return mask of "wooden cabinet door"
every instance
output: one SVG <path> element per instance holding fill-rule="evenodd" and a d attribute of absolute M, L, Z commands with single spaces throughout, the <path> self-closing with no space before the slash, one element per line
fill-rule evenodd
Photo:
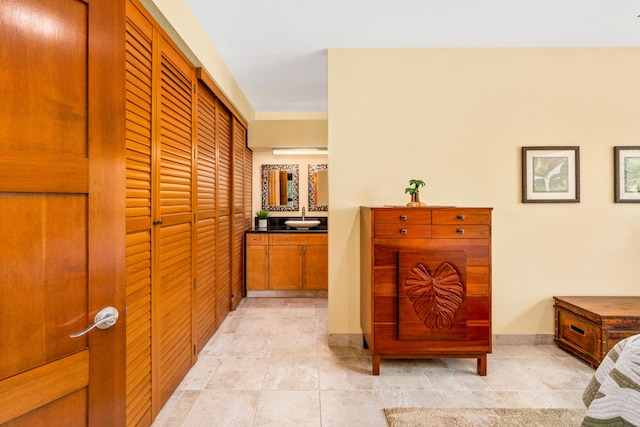
<path fill-rule="evenodd" d="M 307 245 L 304 249 L 304 259 L 303 270 L 304 278 L 303 289 L 314 290 L 327 290 L 328 286 L 328 245 Z"/>
<path fill-rule="evenodd" d="M 120 426 L 125 424 L 125 290 L 124 57 L 124 2 L 55 0 L 3 0 L 0 4 L 0 81 L 2 96 L 0 106 L 0 298 L 0 424 L 15 426 L 72 426 L 101 425 Z M 116 307 L 121 317 L 109 330 L 94 329 L 79 337 L 69 337 L 92 323 L 97 312 L 106 306 Z"/>
<path fill-rule="evenodd" d="M 269 268 L 268 257 L 269 248 L 265 242 L 267 235 L 258 235 L 248 234 L 246 237 L 246 286 L 247 290 L 264 290 L 268 289 Z M 259 240 L 253 243 L 253 239 Z"/>
<path fill-rule="evenodd" d="M 294 245 L 272 245 L 269 249 L 269 289 L 274 290 L 297 290 L 301 289 L 302 283 L 302 246 Z"/>

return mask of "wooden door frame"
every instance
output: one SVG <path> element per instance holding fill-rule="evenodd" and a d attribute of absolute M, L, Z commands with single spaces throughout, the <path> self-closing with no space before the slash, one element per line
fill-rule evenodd
<path fill-rule="evenodd" d="M 88 426 L 125 425 L 126 395 L 125 391 L 126 319 L 126 242 L 125 117 L 125 2 L 121 0 L 111 1 L 91 0 L 89 4 L 89 20 L 90 24 L 89 41 L 89 80 L 88 84 L 89 114 L 89 174 L 88 275 L 89 285 L 88 302 L 90 322 L 97 311 L 106 306 L 115 306 L 120 313 L 120 319 L 114 327 L 90 333 L 88 338 L 90 351 L 88 404 L 89 408 Z"/>

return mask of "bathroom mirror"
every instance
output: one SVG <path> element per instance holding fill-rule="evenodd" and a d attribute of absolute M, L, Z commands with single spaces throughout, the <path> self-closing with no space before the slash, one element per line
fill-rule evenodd
<path fill-rule="evenodd" d="M 308 211 L 328 211 L 328 164 L 309 164 L 308 169 L 309 180 L 308 183 Z"/>
<path fill-rule="evenodd" d="M 297 164 L 282 164 L 278 165 L 262 165 L 262 209 L 273 211 L 298 211 L 299 207 L 299 169 Z"/>

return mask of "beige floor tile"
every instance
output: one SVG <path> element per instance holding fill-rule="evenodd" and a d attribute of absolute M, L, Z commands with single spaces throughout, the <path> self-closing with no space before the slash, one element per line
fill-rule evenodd
<path fill-rule="evenodd" d="M 285 427 L 317 427 L 321 426 L 320 417 L 320 400 L 318 391 L 264 390 L 261 394 L 255 420 L 253 426 Z"/>
<path fill-rule="evenodd" d="M 384 414 L 382 403 L 377 392 L 373 391 L 349 390 L 324 390 L 320 392 L 321 400 L 321 405 L 322 427 L 388 427 Z"/>
<path fill-rule="evenodd" d="M 286 356 L 278 357 L 272 355 L 269 361 L 268 369 L 263 386 L 263 390 L 319 390 L 318 365 L 318 359 L 315 357 L 294 357 Z"/>

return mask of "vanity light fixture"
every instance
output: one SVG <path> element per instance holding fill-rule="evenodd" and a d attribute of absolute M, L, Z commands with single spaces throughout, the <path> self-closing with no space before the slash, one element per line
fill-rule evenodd
<path fill-rule="evenodd" d="M 272 148 L 272 155 L 327 155 L 329 151 L 325 148 Z"/>

